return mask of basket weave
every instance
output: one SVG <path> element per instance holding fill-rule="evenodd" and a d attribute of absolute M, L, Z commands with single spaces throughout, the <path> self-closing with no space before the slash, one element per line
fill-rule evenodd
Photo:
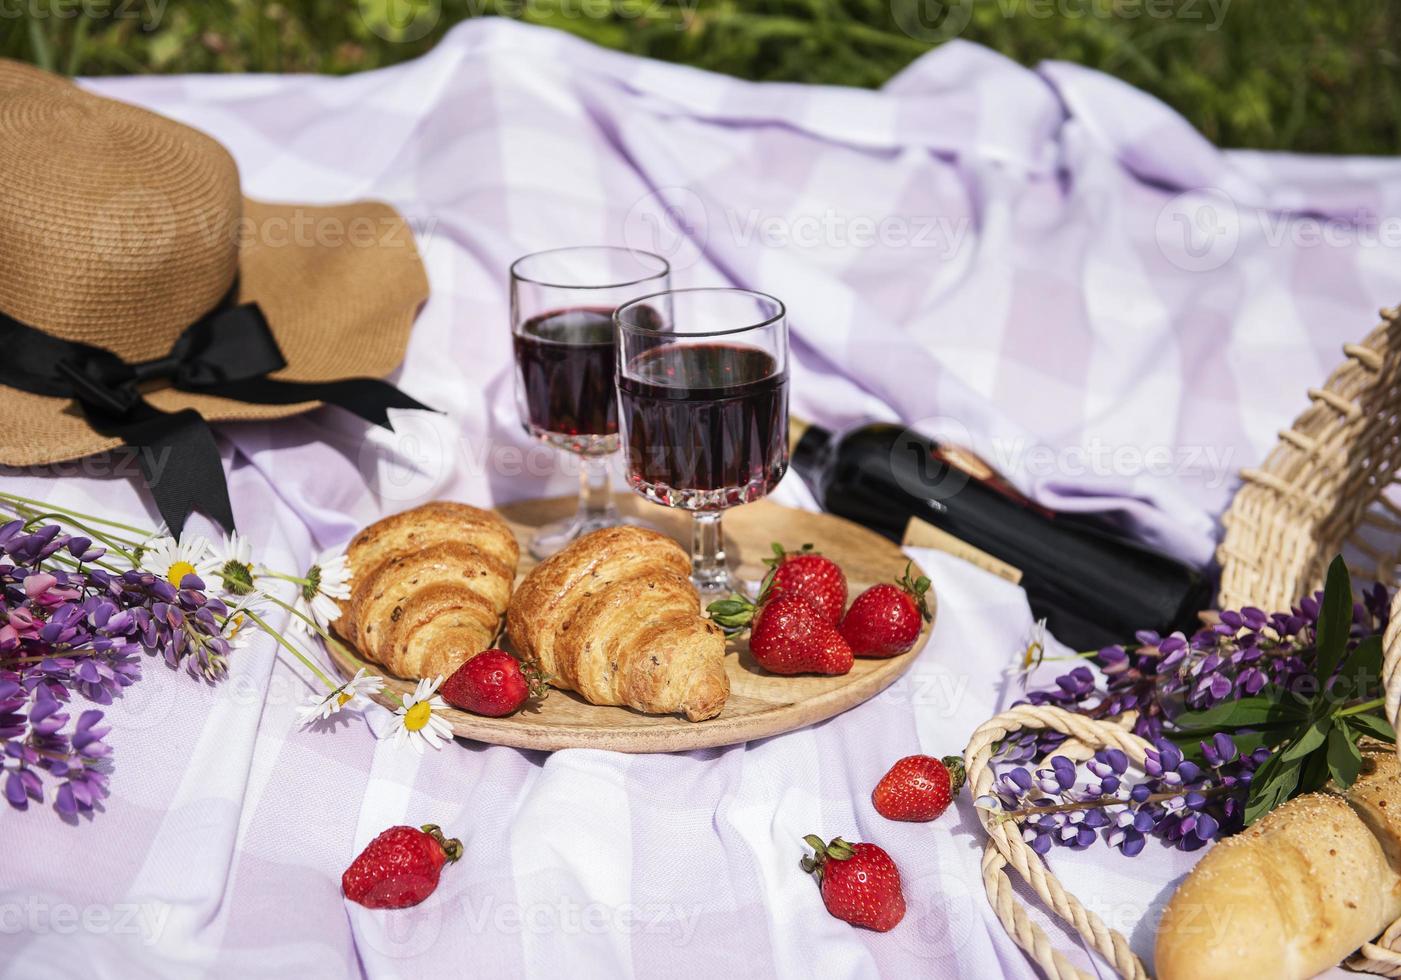
<path fill-rule="evenodd" d="M 1401 307 L 1381 311 L 1382 321 L 1363 342 L 1344 346 L 1345 361 L 1331 375 L 1323 388 L 1308 391 L 1311 404 L 1281 436 L 1261 466 L 1241 471 L 1242 484 L 1222 520 L 1226 532 L 1216 555 L 1222 567 L 1219 608 L 1253 605 L 1266 609 L 1283 609 L 1322 586 L 1328 562 L 1337 554 L 1346 553 L 1356 580 L 1394 583 L 1401 546 L 1401 507 L 1383 495 L 1401 467 Z"/>
<path fill-rule="evenodd" d="M 1218 607 L 1284 609 L 1321 587 L 1331 557 L 1344 552 L 1355 580 L 1395 584 L 1401 552 L 1401 508 L 1384 495 L 1401 471 L 1401 309 L 1382 310 L 1382 321 L 1362 343 L 1344 346 L 1345 361 L 1320 389 L 1309 390 L 1310 407 L 1298 417 L 1260 467 L 1242 471 L 1242 485 L 1223 519 L 1225 534 L 1217 555 L 1223 570 Z M 1023 837 L 1019 823 L 979 808 L 979 818 L 987 835 L 981 871 L 990 903 L 1006 931 L 1048 978 L 1092 978 L 1059 953 L 1018 897 L 1009 868 L 1036 894 L 1044 906 L 1074 930 L 1120 977 L 1147 980 L 1148 972 L 1127 941 L 1067 892 Z M 1007 736 L 1030 730 L 1052 730 L 1069 736 L 1089 751 L 1117 747 L 1141 766 L 1148 743 L 1119 725 L 1047 706 L 1019 705 L 987 721 L 974 732 L 963 755 L 973 798 L 992 793 L 995 775 L 990 758 Z M 1384 638 L 1387 714 L 1394 725 L 1401 725 L 1401 592 L 1397 592 Z M 1349 968 L 1401 978 L 1401 925 L 1399 921 L 1348 961 Z"/>

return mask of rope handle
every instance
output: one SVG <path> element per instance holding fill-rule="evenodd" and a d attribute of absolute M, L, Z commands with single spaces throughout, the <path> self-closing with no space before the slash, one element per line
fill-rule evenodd
<path fill-rule="evenodd" d="M 1076 931 L 1121 977 L 1144 980 L 1149 976 L 1141 960 L 1133 953 L 1127 939 L 1086 908 L 1059 883 L 1042 858 L 1028 845 L 1016 820 L 979 807 L 979 818 L 988 838 L 982 860 L 982 878 L 991 906 L 1007 933 L 1046 976 L 1056 980 L 1094 980 L 1092 975 L 1073 966 L 1051 943 L 1044 931 L 1029 916 L 1006 870 L 1009 865 L 1055 915 Z M 991 759 L 999 743 L 1010 734 L 1031 730 L 1057 731 L 1092 749 L 1119 748 L 1138 766 L 1144 763 L 1149 742 L 1113 723 L 1089 718 L 1052 706 L 1018 705 L 990 719 L 973 732 L 963 757 L 973 799 L 992 793 L 995 780 Z"/>

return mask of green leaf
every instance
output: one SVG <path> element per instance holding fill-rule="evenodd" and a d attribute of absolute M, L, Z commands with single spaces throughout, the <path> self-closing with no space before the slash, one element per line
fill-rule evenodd
<path fill-rule="evenodd" d="M 1285 761 L 1294 760 L 1301 760 L 1314 751 L 1323 746 L 1333 725 L 1333 720 L 1329 718 L 1323 718 L 1313 723 L 1306 728 L 1284 749 L 1283 754 Z"/>
<path fill-rule="evenodd" d="M 713 616 L 732 615 L 749 610 L 749 605 L 741 600 L 726 599 L 713 602 L 706 608 Z"/>
<path fill-rule="evenodd" d="M 1396 731 L 1389 721 L 1383 717 L 1369 714 L 1349 715 L 1346 720 L 1348 725 L 1358 730 L 1362 733 L 1384 741 L 1393 743 L 1397 741 Z"/>
<path fill-rule="evenodd" d="M 1346 565 L 1340 555 L 1333 559 L 1328 571 L 1323 601 L 1317 625 L 1317 654 L 1314 674 L 1322 686 L 1329 680 L 1342 660 L 1351 631 L 1353 612 L 1353 603 L 1350 578 Z"/>
<path fill-rule="evenodd" d="M 1287 723 L 1262 727 L 1258 729 L 1237 729 L 1229 733 L 1241 755 L 1249 755 L 1262 746 L 1273 748 L 1281 744 L 1297 731 L 1297 725 Z M 1209 742 L 1217 730 L 1211 729 L 1196 729 L 1188 731 L 1166 731 L 1163 736 L 1178 746 L 1186 758 L 1199 763 L 1204 759 L 1203 742 Z"/>
<path fill-rule="evenodd" d="M 1215 731 L 1225 728 L 1273 724 L 1302 719 L 1305 715 L 1305 709 L 1297 703 L 1280 700 L 1277 694 L 1263 694 L 1223 703 L 1202 711 L 1184 713 L 1175 719 L 1176 726 L 1185 729 L 1204 729 Z"/>
<path fill-rule="evenodd" d="M 1329 771 L 1335 781 L 1344 789 L 1350 787 L 1357 779 L 1362 767 L 1362 755 L 1356 741 L 1356 736 L 1350 729 L 1346 721 L 1342 721 L 1332 729 L 1328 739 L 1327 760 Z"/>
<path fill-rule="evenodd" d="M 1331 779 L 1326 749 L 1313 752 L 1305 757 L 1300 766 L 1298 782 L 1289 798 L 1323 790 Z"/>
<path fill-rule="evenodd" d="M 1279 753 L 1270 757 L 1256 772 L 1252 780 L 1244 814 L 1244 821 L 1248 826 L 1287 800 L 1298 785 L 1301 760 L 1285 761 Z"/>
<path fill-rule="evenodd" d="M 1342 676 L 1347 685 L 1343 696 L 1366 697 L 1371 691 L 1380 691 L 1383 654 L 1382 636 L 1374 635 L 1361 640 L 1347 659 Z"/>
<path fill-rule="evenodd" d="M 742 598 L 716 600 L 707 606 L 706 610 L 713 622 L 720 626 L 727 632 L 736 632 L 750 625 L 756 610 L 754 604 Z"/>

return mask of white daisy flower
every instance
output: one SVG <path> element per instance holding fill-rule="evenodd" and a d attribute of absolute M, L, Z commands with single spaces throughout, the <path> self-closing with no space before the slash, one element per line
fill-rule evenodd
<path fill-rule="evenodd" d="M 448 722 L 433 711 L 447 708 L 447 704 L 435 693 L 445 678 L 440 676 L 433 680 L 421 679 L 414 692 L 403 696 L 401 705 L 397 710 L 397 723 L 393 735 L 394 746 L 400 747 L 407 743 L 418 753 L 422 755 L 424 744 L 436 749 L 452 738 L 452 731 Z"/>
<path fill-rule="evenodd" d="M 298 709 L 299 724 L 304 726 L 329 717 L 343 709 L 353 709 L 363 707 L 369 703 L 369 697 L 383 689 L 383 682 L 378 676 L 368 675 L 365 668 L 360 668 L 349 681 L 325 695 L 310 694 Z"/>
<path fill-rule="evenodd" d="M 251 633 L 257 632 L 257 627 L 249 613 L 261 614 L 262 610 L 258 607 L 259 601 L 264 597 L 257 593 L 253 593 L 240 598 L 237 604 L 230 607 L 224 626 L 223 636 L 228 643 L 230 651 L 244 649 L 251 643 Z"/>
<path fill-rule="evenodd" d="M 256 584 L 251 542 L 234 530 L 225 538 L 211 546 L 217 576 L 226 594 L 239 597 L 248 596 L 254 592 Z"/>
<path fill-rule="evenodd" d="M 1046 652 L 1046 639 L 1047 619 L 1043 617 L 1035 622 L 1031 630 L 1025 646 L 1019 653 L 1018 661 L 1007 668 L 1004 672 L 1006 676 L 1019 678 L 1024 686 L 1030 672 L 1041 664 Z"/>
<path fill-rule="evenodd" d="M 294 608 L 303 615 L 313 619 L 322 629 L 326 629 L 341 616 L 337 600 L 349 599 L 350 595 L 350 571 L 343 547 L 323 552 L 309 570 L 294 602 Z M 294 616 L 292 626 L 304 634 L 312 632 L 305 622 Z"/>
<path fill-rule="evenodd" d="M 187 575 L 196 575 L 207 585 L 213 584 L 217 566 L 209 542 L 203 536 L 183 536 L 179 540 L 166 536 L 154 540 L 143 548 L 140 555 L 140 567 L 161 577 L 177 588 Z"/>

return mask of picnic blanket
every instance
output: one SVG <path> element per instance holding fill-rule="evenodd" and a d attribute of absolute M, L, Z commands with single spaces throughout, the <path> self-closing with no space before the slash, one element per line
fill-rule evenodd
<path fill-rule="evenodd" d="M 446 414 L 402 413 L 392 434 L 326 409 L 288 422 L 219 427 L 238 522 L 266 564 L 295 569 L 383 514 L 441 496 L 483 505 L 573 491 L 573 471 L 526 440 L 512 395 L 506 268 L 517 255 L 566 244 L 609 243 L 652 249 L 671 259 L 676 285 L 734 284 L 774 293 L 788 304 L 793 340 L 792 411 L 836 430 L 870 420 L 895 420 L 966 441 L 1038 499 L 1058 507 L 1111 511 L 1144 540 L 1193 562 L 1208 562 L 1239 467 L 1256 463 L 1378 309 L 1401 298 L 1401 161 L 1220 151 L 1157 100 L 1105 75 L 1060 62 L 1027 69 L 973 43 L 948 42 L 875 91 L 748 82 L 598 49 L 568 36 L 495 18 L 467 21 L 418 61 L 353 77 L 259 76 L 94 78 L 84 84 L 200 127 L 231 148 L 250 196 L 313 203 L 372 197 L 390 201 L 411 221 L 433 285 L 397 384 Z M 116 764 L 103 812 L 70 826 L 44 810 L 0 810 L 0 976 L 20 978 L 443 976 L 1033 976 L 987 906 L 979 876 L 980 831 L 969 799 L 934 824 L 892 824 L 872 811 L 870 789 L 898 756 L 959 752 L 973 727 L 1021 695 L 1008 671 L 1033 625 L 1021 590 L 952 557 L 917 550 L 939 596 L 939 624 L 910 673 L 881 696 L 826 723 L 743 746 L 673 755 L 630 756 L 600 751 L 527 752 L 462 742 L 419 756 L 375 737 L 376 719 L 346 714 L 329 732 L 297 729 L 295 705 L 314 688 L 264 637 L 234 656 L 225 682 L 206 687 L 155 662 L 108 712 Z M 1102 846 L 1051 855 L 1054 869 L 1085 903 L 1150 956 L 1155 917 L 1195 857 L 1152 844 L 1134 860 Z M 438 822 L 466 848 L 430 900 L 407 912 L 369 912 L 341 898 L 339 872 L 380 829 L 400 823 Z M 798 862 L 806 833 L 880 842 L 902 867 L 910 913 L 892 933 L 872 934 L 831 918 Z M 110 477 L 101 461 L 0 475 L 1 488 L 154 526 L 157 518 L 137 479 Z M 813 506 L 791 474 L 774 499 Z"/>

